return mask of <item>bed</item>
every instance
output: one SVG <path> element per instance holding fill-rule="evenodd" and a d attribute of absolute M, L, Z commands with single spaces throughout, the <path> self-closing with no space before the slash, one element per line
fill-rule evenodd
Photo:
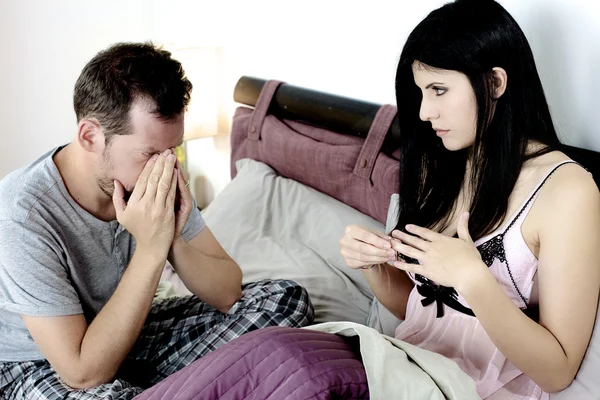
<path fill-rule="evenodd" d="M 374 104 L 296 87 L 277 81 L 242 77 L 235 88 L 235 100 L 247 106 L 240 106 L 234 115 L 231 138 L 231 182 L 203 212 L 206 222 L 225 249 L 238 262 L 244 273 L 244 283 L 269 278 L 293 279 L 307 288 L 315 307 L 316 323 L 332 321 L 351 321 L 369 326 L 382 333 L 393 336 L 394 328 L 401 322 L 377 302 L 361 272 L 349 269 L 340 254 L 338 241 L 342 236 L 347 225 L 356 224 L 380 231 L 388 231 L 395 223 L 394 218 L 398 176 L 398 149 L 394 147 L 394 139 L 398 134 L 395 106 Z M 561 393 L 551 395 L 553 400 L 598 398 L 600 383 L 596 378 L 600 370 L 600 328 L 596 328 L 583 364 L 573 384 Z M 563 151 L 590 170 L 598 183 L 600 179 L 600 153 L 564 145 Z M 173 277 L 174 286 L 181 288 L 181 283 Z"/>

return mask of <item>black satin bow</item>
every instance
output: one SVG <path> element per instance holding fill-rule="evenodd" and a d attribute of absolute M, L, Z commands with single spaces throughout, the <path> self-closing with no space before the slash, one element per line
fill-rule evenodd
<path fill-rule="evenodd" d="M 437 310 L 436 318 L 441 318 L 444 314 L 444 310 L 443 306 L 444 304 L 458 311 L 474 317 L 474 313 L 468 308 L 464 306 L 459 302 L 457 297 L 458 295 L 455 289 L 451 287 L 448 287 L 435 285 L 429 282 L 425 282 L 417 286 L 417 291 L 423 298 L 421 301 L 422 306 L 426 307 L 430 305 L 434 302 L 436 302 Z"/>
<path fill-rule="evenodd" d="M 458 300 L 458 294 L 454 288 L 437 285 L 432 281 L 421 275 L 415 273 L 415 280 L 421 284 L 417 284 L 417 291 L 423 298 L 421 301 L 422 306 L 426 307 L 435 302 L 437 309 L 436 319 L 444 316 L 444 304 L 457 311 L 472 316 L 476 316 L 471 309 L 462 305 Z M 476 248 L 482 256 L 482 261 L 486 264 L 488 268 L 492 265 L 494 260 L 497 259 L 501 262 L 505 263 L 517 292 L 524 303 L 527 304 L 527 302 L 520 292 L 513 279 L 507 260 L 503 242 L 504 233 L 495 236 Z M 527 316 L 535 321 L 539 321 L 539 310 L 538 306 L 529 306 L 522 310 Z M 405 257 L 405 262 L 412 264 L 418 264 L 418 261 L 409 257 Z"/>

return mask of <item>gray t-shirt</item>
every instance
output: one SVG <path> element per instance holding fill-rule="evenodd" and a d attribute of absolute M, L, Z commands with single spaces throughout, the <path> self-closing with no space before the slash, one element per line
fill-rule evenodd
<path fill-rule="evenodd" d="M 60 149 L 55 149 L 28 166 L 10 174 L 0 181 L 0 361 L 21 361 L 44 359 L 33 341 L 20 315 L 37 316 L 63 316 L 83 313 L 89 324 L 113 294 L 135 250 L 135 239 L 117 221 L 105 222 L 94 217 L 78 205 L 69 194 L 52 157 Z M 184 240 L 190 240 L 201 232 L 206 224 L 195 206 L 183 233 Z"/>

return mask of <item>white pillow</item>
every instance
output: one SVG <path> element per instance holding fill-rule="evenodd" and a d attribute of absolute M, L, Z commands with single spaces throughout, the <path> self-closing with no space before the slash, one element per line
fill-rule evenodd
<path fill-rule="evenodd" d="M 280 176 L 266 164 L 250 159 L 242 159 L 236 163 L 238 174 L 203 212 L 204 219 L 217 239 L 228 253 L 240 266 L 244 275 L 244 283 L 265 279 L 291 279 L 306 287 L 316 311 L 316 323 L 330 321 L 349 321 L 366 324 L 371 310 L 373 295 L 361 272 L 347 267 L 340 253 L 339 241 L 347 225 L 354 224 L 383 232 L 383 224 L 337 200 L 300 183 Z"/>
<path fill-rule="evenodd" d="M 600 375 L 600 328 L 599 324 L 600 318 L 600 309 L 596 317 L 596 321 L 592 337 L 581 366 L 574 380 L 569 387 L 560 392 L 550 395 L 550 400 L 564 400 L 579 399 L 583 400 L 592 399 L 598 399 L 600 396 L 600 381 L 598 378 Z"/>
<path fill-rule="evenodd" d="M 396 317 L 379 302 L 377 298 L 374 298 L 369 316 L 367 325 L 386 335 L 394 337 L 396 327 L 403 321 Z M 390 199 L 387 216 L 385 232 L 388 236 L 396 226 L 398 220 L 399 202 L 399 194 L 393 194 Z"/>

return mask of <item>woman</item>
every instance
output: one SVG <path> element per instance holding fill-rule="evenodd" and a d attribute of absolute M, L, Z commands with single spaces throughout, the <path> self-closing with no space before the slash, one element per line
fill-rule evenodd
<path fill-rule="evenodd" d="M 560 151 L 557 137 L 531 51 L 523 32 L 505 9 L 493 0 L 458 0 L 433 11 L 412 32 L 405 45 L 397 69 L 396 90 L 401 136 L 398 226 L 388 236 L 351 225 L 340 242 L 342 254 L 350 268 L 361 268 L 378 300 L 398 318 L 406 320 L 397 328 L 395 337 L 452 359 L 475 381 L 479 395 L 486 399 L 541 399 L 568 386 L 575 377 L 589 343 L 597 309 L 600 284 L 600 194 L 590 174 Z"/>

